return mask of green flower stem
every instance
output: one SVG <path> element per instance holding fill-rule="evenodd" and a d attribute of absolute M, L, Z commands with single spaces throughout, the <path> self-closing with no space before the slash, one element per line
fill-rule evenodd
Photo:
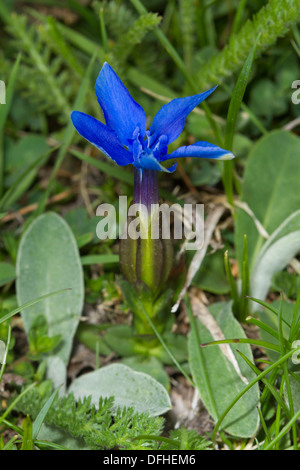
<path fill-rule="evenodd" d="M 154 316 L 153 301 L 152 297 L 148 299 L 143 296 L 139 299 L 142 306 L 143 307 L 134 311 L 133 310 L 134 316 L 133 322 L 136 333 L 140 335 L 148 335 L 153 336 L 153 329 L 146 320 L 145 322 L 145 316 L 144 312 L 146 312 L 148 317 L 152 319 L 155 324 L 156 328 L 162 331 L 162 325 L 158 325 Z"/>
<path fill-rule="evenodd" d="M 196 386 L 193 381 L 181 366 L 163 339 L 156 327 L 154 323 L 148 314 L 145 308 L 143 307 L 144 314 L 147 320 L 155 334 L 157 338 L 169 356 L 172 360 L 174 364 L 183 375 L 191 384 L 195 389 Z"/>

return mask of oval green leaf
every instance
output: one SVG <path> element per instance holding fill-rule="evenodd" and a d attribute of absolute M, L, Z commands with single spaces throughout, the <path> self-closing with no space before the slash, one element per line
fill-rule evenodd
<path fill-rule="evenodd" d="M 22 317 L 27 335 L 37 315 L 44 315 L 48 325 L 47 336 L 62 335 L 62 341 L 54 352 L 67 364 L 71 351 L 73 338 L 77 328 L 83 305 L 84 293 L 83 273 L 78 250 L 75 238 L 71 230 L 64 220 L 57 214 L 50 212 L 40 216 L 31 224 L 22 237 L 18 252 L 16 269 L 17 273 L 17 297 L 19 305 L 45 294 L 62 289 L 69 288 L 70 290 L 50 297 L 22 311 Z"/>
<path fill-rule="evenodd" d="M 100 397 L 114 397 L 114 403 L 115 407 L 133 407 L 137 413 L 148 413 L 152 416 L 157 416 L 166 412 L 171 408 L 171 404 L 169 396 L 165 388 L 156 380 L 147 374 L 140 372 L 136 372 L 129 367 L 122 364 L 113 364 L 83 375 L 76 379 L 71 385 L 68 392 L 73 393 L 76 399 L 81 399 L 88 396 L 92 396 L 92 403 L 98 407 Z"/>
<path fill-rule="evenodd" d="M 293 213 L 299 209 L 300 203 L 299 183 L 300 179 L 300 139 L 294 135 L 282 130 L 272 132 L 258 141 L 250 154 L 245 171 L 241 199 L 246 202 L 256 217 L 270 235 Z M 263 236 L 259 234 L 251 217 L 241 209 L 238 209 L 236 221 L 235 242 L 237 249 L 237 255 L 240 267 L 242 263 L 242 255 L 244 234 L 247 234 L 250 274 L 252 271 L 257 257 L 265 242 Z"/>
<path fill-rule="evenodd" d="M 215 422 L 235 398 L 246 386 L 246 382 L 250 382 L 254 377 L 254 373 L 236 351 L 237 348 L 253 362 L 250 345 L 241 343 L 228 345 L 233 353 L 235 359 L 233 362 L 222 350 L 218 345 L 201 347 L 199 356 L 198 338 L 196 332 L 192 330 L 189 339 L 189 357 L 190 367 L 202 401 Z M 259 421 L 257 406 L 259 406 L 259 390 L 256 384 L 235 404 L 224 420 L 222 428 L 232 435 L 240 437 L 251 437 L 257 432 Z M 231 303 L 214 303 L 209 310 L 213 320 L 226 338 L 246 338 L 244 331 L 233 315 L 231 309 Z M 198 318 L 195 322 L 198 330 L 198 336 L 201 344 L 216 340 Z"/>

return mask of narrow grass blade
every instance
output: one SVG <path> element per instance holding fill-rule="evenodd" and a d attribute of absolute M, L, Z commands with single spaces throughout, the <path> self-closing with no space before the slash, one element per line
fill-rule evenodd
<path fill-rule="evenodd" d="M 214 346 L 212 345 L 224 344 L 229 343 L 227 344 L 234 343 L 236 344 L 241 343 L 250 344 L 260 346 L 267 349 L 273 350 L 277 352 L 280 352 L 280 347 L 266 341 L 252 339 L 244 338 L 234 338 L 232 339 L 228 339 L 213 341 L 207 343 L 203 343 L 202 342 L 201 347 Z"/>
<path fill-rule="evenodd" d="M 97 42 L 90 39 L 85 35 L 77 31 L 73 28 L 66 25 L 60 22 L 57 22 L 57 26 L 61 33 L 63 37 L 77 48 L 85 53 L 90 57 L 91 51 L 92 51 L 97 49 L 98 57 L 102 62 L 104 52 Z M 32 8 L 26 8 L 26 11 L 32 16 L 40 21 L 46 25 L 48 17 L 47 16 Z M 1 9 L 0 14 L 1 16 Z"/>
<path fill-rule="evenodd" d="M 20 62 L 21 60 L 21 53 L 19 53 L 12 69 L 10 76 L 8 85 L 6 91 L 6 103 L 5 105 L 1 105 L 0 122 L 0 133 L 2 133 L 7 118 L 11 107 L 13 96 L 15 86 L 18 74 Z"/>
<path fill-rule="evenodd" d="M 233 277 L 231 268 L 228 255 L 228 250 L 226 250 L 224 254 L 224 260 L 225 270 L 230 287 L 231 298 L 233 301 L 233 309 L 235 316 L 237 313 L 237 311 L 239 303 L 239 297 L 236 283 Z"/>
<path fill-rule="evenodd" d="M 33 446 L 32 427 L 32 422 L 30 416 L 26 416 L 22 423 L 22 426 L 24 430 L 24 433 L 22 439 L 22 443 L 20 451 L 21 450 L 33 450 L 34 444 Z"/>
<path fill-rule="evenodd" d="M 243 15 L 245 10 L 247 0 L 240 0 L 237 8 L 233 23 L 231 33 L 234 34 L 238 32 L 242 24 L 243 19 Z"/>
<path fill-rule="evenodd" d="M 6 92 L 6 105 L 0 105 L 0 111 L 1 109 L 0 118 L 0 198 L 3 192 L 4 167 L 4 159 L 3 138 L 3 134 L 4 126 L 10 110 L 12 102 L 14 90 L 18 74 L 21 58 L 21 54 L 19 54 L 16 60 L 10 75 L 9 81 Z"/>
<path fill-rule="evenodd" d="M 183 375 L 189 382 L 194 387 L 196 386 L 195 385 L 192 380 L 179 363 L 165 342 L 155 326 L 152 320 L 148 314 L 143 304 L 140 300 L 141 299 L 137 299 L 137 303 L 139 307 L 139 309 L 145 317 L 162 346 L 172 360 L 174 364 Z M 132 290 L 132 294 L 135 295 L 135 293 L 132 287 L 130 286 Z"/>
<path fill-rule="evenodd" d="M 3 356 L 1 363 L 2 361 L 0 372 L 0 383 L 1 381 L 4 373 L 6 362 L 7 356 L 10 344 L 11 338 L 11 325 L 9 325 L 8 330 L 8 335 L 7 339 L 5 352 L 4 357 Z"/>
<path fill-rule="evenodd" d="M 143 440 L 148 441 L 148 440 L 152 441 L 163 442 L 170 445 L 170 448 L 178 449 L 179 451 L 180 446 L 180 442 L 176 441 L 172 439 L 161 436 L 149 435 L 139 435 L 135 437 L 134 436 L 133 441 L 138 440 Z"/>
<path fill-rule="evenodd" d="M 60 167 L 67 153 L 69 147 L 76 132 L 74 127 L 70 118 L 70 120 L 65 130 L 63 142 L 64 142 L 60 149 L 52 172 L 49 180 L 47 188 L 45 189 L 43 197 L 41 199 L 37 209 L 34 214 L 34 218 L 43 213 L 46 206 L 46 203 L 52 189 L 55 178 Z M 90 78 L 96 58 L 97 54 L 97 49 L 93 55 L 90 62 L 80 88 L 76 99 L 74 103 L 74 110 L 82 110 L 85 99 L 90 83 Z"/>
<path fill-rule="evenodd" d="M 65 61 L 74 72 L 80 76 L 84 76 L 84 69 L 78 61 L 76 56 L 73 52 L 69 45 L 66 41 L 60 29 L 59 30 L 58 22 L 52 17 L 48 17 L 46 23 L 45 28 L 47 32 L 47 37 L 49 34 L 49 39 L 52 43 L 52 47 L 59 51 L 59 55 L 63 57 Z"/>
<path fill-rule="evenodd" d="M 249 317 L 246 319 L 247 323 L 250 323 L 265 331 L 278 340 L 279 339 L 278 332 L 268 325 L 255 318 Z"/>
<path fill-rule="evenodd" d="M 240 110 L 244 95 L 250 76 L 254 59 L 257 43 L 259 35 L 255 43 L 248 56 L 240 73 L 232 95 L 227 116 L 225 131 L 225 138 L 224 145 L 225 149 L 232 151 L 234 134 L 238 115 Z M 228 202 L 233 206 L 233 174 L 234 164 L 232 160 L 224 162 L 224 169 L 222 177 L 224 187 Z"/>
<path fill-rule="evenodd" d="M 285 352 L 284 341 L 282 323 L 282 318 L 283 302 L 283 298 L 281 294 L 280 309 L 279 307 L 278 322 L 278 335 L 280 346 L 281 354 L 283 355 Z"/>
<path fill-rule="evenodd" d="M 100 7 L 99 14 L 100 29 L 101 33 L 102 42 L 104 49 L 105 53 L 108 53 L 109 51 L 109 47 L 108 42 L 106 29 L 104 17 L 104 11 L 103 7 Z"/>
<path fill-rule="evenodd" d="M 8 407 L 2 416 L 0 416 L 0 423 L 4 420 L 9 413 L 13 410 L 17 402 L 28 392 L 37 385 L 34 383 L 32 383 L 18 395 Z"/>
<path fill-rule="evenodd" d="M 71 450 L 61 445 L 57 444 L 53 442 L 46 441 L 40 440 L 35 440 L 34 445 L 35 443 L 35 446 L 42 450 L 54 449 L 55 450 Z"/>
<path fill-rule="evenodd" d="M 178 369 L 184 376 L 194 388 L 196 386 L 195 385 L 192 380 L 184 370 L 176 359 L 172 352 L 170 350 L 165 342 L 159 333 L 151 319 L 147 313 L 143 306 L 142 306 L 145 316 L 150 325 L 161 344 L 175 365 Z"/>
<path fill-rule="evenodd" d="M 29 166 L 6 192 L 0 201 L 0 211 L 2 210 L 6 210 L 8 207 L 7 201 L 9 201 L 9 199 L 14 193 L 16 189 L 25 177 L 34 169 L 41 163 L 48 158 L 51 154 L 52 153 L 59 148 L 58 146 L 51 149 L 42 155 L 37 159 Z"/>
<path fill-rule="evenodd" d="M 288 367 L 286 363 L 285 364 L 284 362 L 283 367 L 284 380 L 286 388 L 288 400 L 288 406 L 292 417 L 294 414 L 294 405 L 291 387 L 289 378 Z M 297 438 L 297 428 L 295 422 L 292 426 L 292 433 L 294 450 L 297 450 L 298 445 L 297 444 L 298 439 Z"/>
<path fill-rule="evenodd" d="M 69 151 L 73 155 L 98 169 L 108 175 L 128 184 L 133 185 L 133 175 L 130 173 L 117 166 L 91 157 L 81 152 L 73 149 Z"/>
<path fill-rule="evenodd" d="M 266 446 L 264 450 L 271 450 L 274 445 L 281 440 L 290 429 L 297 421 L 300 417 L 300 409 L 290 420 L 282 429 L 274 439 Z"/>
<path fill-rule="evenodd" d="M 232 402 L 222 414 L 215 426 L 212 435 L 212 440 L 215 441 L 217 433 L 224 419 L 229 412 L 232 408 L 247 391 L 258 382 L 272 371 L 272 370 L 277 368 L 286 361 L 297 351 L 299 351 L 300 347 L 294 348 L 282 357 L 275 362 L 269 367 L 262 372 L 247 385 L 242 392 L 240 392 Z M 299 413 L 300 416 L 300 410 Z"/>
<path fill-rule="evenodd" d="M 0 318 L 0 324 L 6 321 L 12 317 L 16 314 L 37 303 L 53 295 L 54 295 L 68 291 L 70 289 L 66 288 L 68 289 L 64 289 L 49 293 L 31 301 L 27 302 Z"/>
<path fill-rule="evenodd" d="M 33 424 L 32 429 L 32 439 L 35 440 L 38 436 L 39 432 L 48 412 L 54 401 L 58 395 L 59 389 L 58 387 L 52 394 L 46 402 L 38 414 Z"/>
<path fill-rule="evenodd" d="M 4 2 L 0 2 L 0 16 L 4 23 L 9 23 L 10 12 L 8 8 L 5 6 Z"/>
<path fill-rule="evenodd" d="M 287 365 L 285 362 L 283 365 L 283 375 L 280 389 L 283 393 L 284 382 L 286 387 L 288 398 L 289 410 L 292 417 L 294 413 L 294 407 L 292 394 L 290 384 Z M 285 340 L 283 334 L 282 318 L 283 304 L 283 297 L 281 294 L 281 299 L 278 318 L 278 333 L 281 351 L 282 356 L 285 352 L 286 348 L 285 347 Z M 294 423 L 292 426 L 292 431 L 294 447 L 295 451 L 297 448 L 297 429 Z M 278 425 L 278 430 L 277 435 L 279 431 L 280 419 L 280 411 L 279 405 L 277 409 L 278 413 L 278 419 L 275 420 Z M 278 444 L 276 442 L 276 447 Z M 293 319 L 292 322 L 293 324 Z"/>
<path fill-rule="evenodd" d="M 15 443 L 18 438 L 18 436 L 13 436 L 5 445 L 1 450 L 5 451 L 6 450 L 10 450 L 11 448 Z"/>
<path fill-rule="evenodd" d="M 279 394 L 276 389 L 266 378 L 262 378 L 262 381 L 264 384 L 269 390 L 274 397 L 280 407 L 285 413 L 288 417 L 289 418 L 291 417 L 291 413 L 290 411 Z M 260 370 L 253 364 L 249 360 L 241 351 L 237 351 L 245 361 L 254 372 L 258 375 L 260 374 Z"/>
<path fill-rule="evenodd" d="M 299 333 L 299 323 L 300 319 L 299 315 L 300 301 L 300 288 L 299 288 L 293 314 L 292 321 L 290 329 L 290 332 L 289 339 L 291 342 L 298 337 Z"/>
<path fill-rule="evenodd" d="M 265 444 L 268 444 L 271 440 L 271 439 L 267 425 L 266 425 L 264 417 L 260 408 L 258 406 L 258 412 L 259 414 L 262 427 L 265 433 Z"/>
<path fill-rule="evenodd" d="M 244 237 L 243 253 L 242 260 L 242 268 L 241 279 L 242 283 L 241 296 L 240 307 L 239 318 L 241 322 L 244 322 L 248 312 L 248 300 L 247 296 L 249 295 L 250 289 L 250 275 L 249 271 L 248 254 L 247 237 L 245 234 Z"/>
<path fill-rule="evenodd" d="M 16 425 L 17 424 L 12 423 L 9 421 L 5 419 L 3 419 L 2 422 L 5 426 L 11 429 L 21 436 L 22 436 L 24 432 L 22 428 L 21 427 Z"/>
<path fill-rule="evenodd" d="M 97 21 L 93 12 L 90 8 L 87 8 L 85 4 L 81 1 L 77 0 L 67 0 L 67 4 L 69 9 L 72 11 L 77 13 L 78 17 L 85 20 L 89 25 L 89 30 L 93 30 L 96 33 L 98 33 L 98 25 Z M 60 5 L 61 1 L 57 3 Z"/>
<path fill-rule="evenodd" d="M 247 296 L 248 299 L 253 301 L 263 306 L 273 313 L 278 317 L 279 315 L 279 313 L 277 309 L 276 309 L 271 305 L 266 302 L 256 298 L 249 296 Z M 282 317 L 282 322 L 286 324 L 289 328 L 291 328 L 291 324 L 283 318 Z"/>

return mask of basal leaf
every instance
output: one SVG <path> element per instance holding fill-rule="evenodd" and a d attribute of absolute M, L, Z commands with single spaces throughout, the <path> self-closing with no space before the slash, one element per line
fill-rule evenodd
<path fill-rule="evenodd" d="M 73 392 L 76 399 L 86 397 L 91 395 L 93 404 L 98 407 L 99 397 L 114 397 L 114 403 L 116 407 L 133 407 L 138 413 L 147 412 L 152 416 L 157 416 L 163 414 L 171 408 L 171 403 L 166 389 L 152 377 L 144 373 L 133 371 L 130 367 L 120 364 L 113 364 L 83 375 L 76 379 L 71 385 L 69 389 L 69 393 Z"/>
<path fill-rule="evenodd" d="M 216 294 L 225 294 L 229 292 L 229 284 L 226 275 L 224 265 L 224 257 L 223 252 L 220 250 L 216 252 L 205 257 L 201 266 L 199 270 L 193 278 L 192 285 L 199 287 L 204 290 Z"/>
<path fill-rule="evenodd" d="M 10 282 L 14 280 L 16 275 L 15 271 L 15 267 L 10 263 L 2 262 L 0 262 L 0 288 L 9 282 Z"/>
<path fill-rule="evenodd" d="M 253 271 L 251 283 L 251 296 L 257 298 L 264 300 L 266 297 L 271 284 L 272 277 L 277 272 L 285 268 L 288 263 L 300 250 L 300 230 L 298 230 L 282 237 L 269 246 L 260 256 L 260 253 Z"/>
<path fill-rule="evenodd" d="M 288 132 L 279 130 L 270 133 L 258 141 L 250 154 L 245 171 L 241 199 L 246 202 L 256 217 L 270 235 L 279 227 L 282 222 L 299 209 L 300 203 L 299 181 L 300 177 L 300 139 Z M 247 236 L 250 274 L 252 272 L 259 253 L 265 243 L 265 239 L 258 231 L 251 217 L 241 209 L 238 209 L 236 222 L 235 239 L 238 260 L 240 267 L 242 262 L 243 238 L 245 233 Z"/>
<path fill-rule="evenodd" d="M 189 360 L 192 373 L 204 404 L 213 419 L 217 420 L 234 399 L 246 386 L 245 379 L 249 382 L 254 377 L 253 373 L 237 353 L 236 349 L 242 351 L 249 359 L 253 361 L 250 346 L 246 344 L 230 345 L 237 367 L 227 354 L 227 357 L 218 345 L 202 347 L 200 351 L 201 356 L 199 358 L 198 336 L 201 344 L 215 340 L 212 334 L 198 318 L 196 322 L 198 333 L 192 331 L 189 338 Z M 259 422 L 257 409 L 259 397 L 258 387 L 254 386 L 235 404 L 223 422 L 223 427 L 228 433 L 241 437 L 250 437 L 256 433 Z M 232 314 L 230 303 L 215 303 L 209 309 L 212 316 L 225 338 L 245 338 L 244 331 Z"/>
<path fill-rule="evenodd" d="M 294 410 L 295 413 L 299 412 L 300 408 L 300 372 L 296 371 L 289 377 L 291 390 L 292 398 L 293 402 Z M 284 396 L 287 403 L 288 403 L 288 395 L 286 385 L 284 391 Z"/>
<path fill-rule="evenodd" d="M 19 248 L 17 259 L 17 296 L 19 304 L 25 303 L 44 294 L 66 288 L 72 289 L 59 295 L 49 297 L 37 304 L 23 310 L 22 315 L 25 329 L 28 334 L 34 320 L 39 315 L 44 315 L 47 321 L 48 330 L 47 336 L 62 335 L 62 340 L 57 349 L 56 354 L 67 364 L 70 355 L 73 338 L 78 324 L 82 309 L 84 295 L 83 274 L 76 242 L 72 232 L 64 220 L 56 214 L 51 212 L 40 216 L 32 223 L 23 235 Z"/>

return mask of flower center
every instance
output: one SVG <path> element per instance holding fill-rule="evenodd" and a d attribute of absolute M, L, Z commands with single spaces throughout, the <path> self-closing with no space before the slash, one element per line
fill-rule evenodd
<path fill-rule="evenodd" d="M 167 154 L 167 148 L 168 138 L 164 135 L 160 136 L 153 149 L 150 145 L 150 131 L 146 131 L 146 135 L 143 137 L 140 133 L 140 129 L 137 127 L 134 132 L 132 139 L 128 139 L 129 146 L 133 156 L 134 163 L 133 163 L 136 168 L 153 169 L 154 162 L 159 162 L 161 156 Z"/>

